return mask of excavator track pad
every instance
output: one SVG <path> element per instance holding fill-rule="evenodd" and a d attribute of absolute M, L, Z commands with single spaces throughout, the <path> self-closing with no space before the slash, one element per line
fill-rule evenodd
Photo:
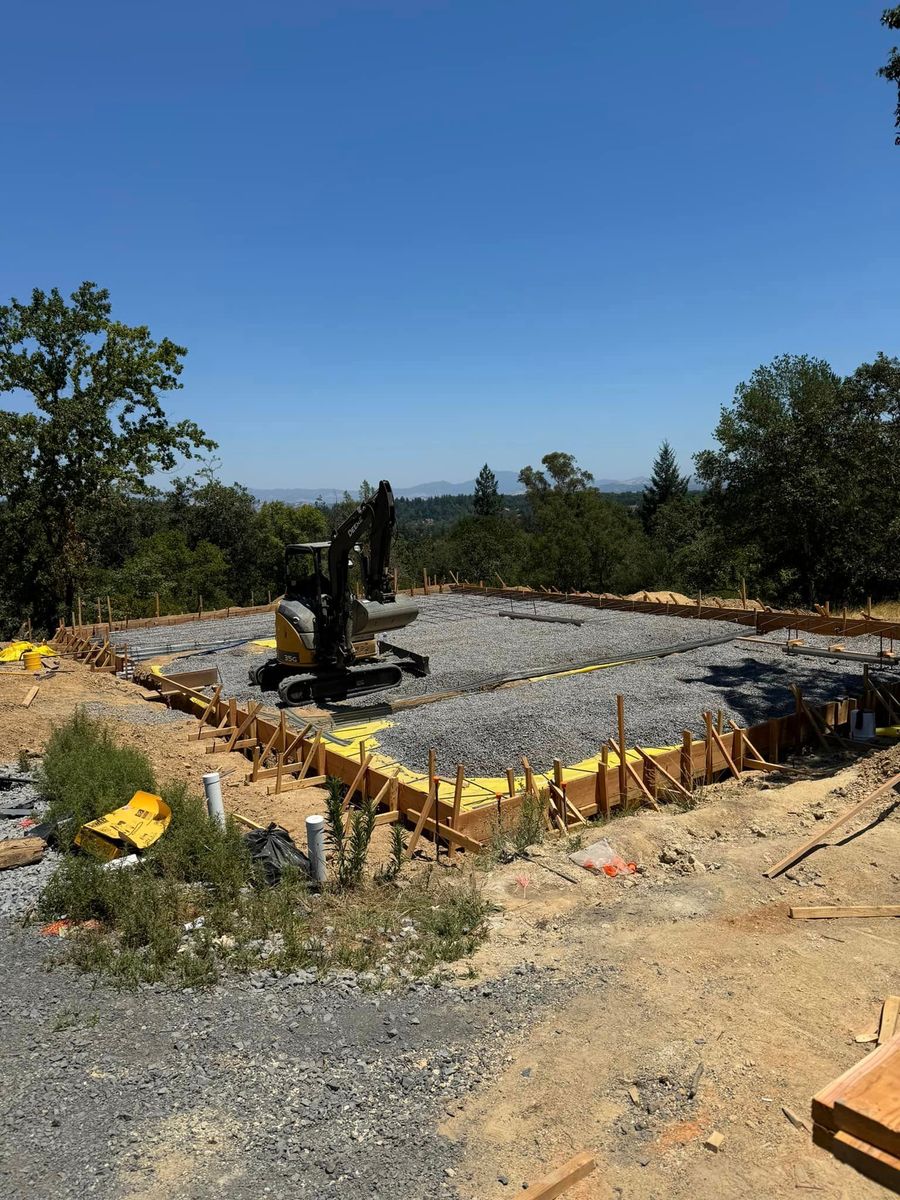
<path fill-rule="evenodd" d="M 345 671 L 318 671 L 288 676 L 279 683 L 277 690 L 282 703 L 289 706 L 298 706 L 314 701 L 344 700 L 351 696 L 361 695 L 396 687 L 402 680 L 404 671 L 397 665 L 392 663 L 376 662 L 369 664 L 357 664 Z"/>

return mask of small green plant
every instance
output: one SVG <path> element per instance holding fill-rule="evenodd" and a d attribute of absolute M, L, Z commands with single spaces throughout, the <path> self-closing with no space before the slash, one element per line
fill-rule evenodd
<path fill-rule="evenodd" d="M 389 862 L 382 869 L 382 878 L 389 881 L 395 879 L 402 869 L 407 842 L 403 828 L 399 821 L 395 821 L 391 826 L 391 850 Z"/>
<path fill-rule="evenodd" d="M 375 826 L 375 807 L 372 798 L 364 798 L 359 808 L 350 813 L 349 828 L 345 823 L 343 805 L 346 789 L 339 779 L 331 778 L 327 781 L 326 812 L 326 835 L 331 844 L 337 872 L 337 884 L 340 889 L 358 886 L 361 881 L 368 856 L 369 845 Z"/>
<path fill-rule="evenodd" d="M 27 751 L 23 750 L 20 750 L 17 757 L 17 769 L 20 774 L 28 774 L 30 770 L 31 764 L 30 757 Z"/>

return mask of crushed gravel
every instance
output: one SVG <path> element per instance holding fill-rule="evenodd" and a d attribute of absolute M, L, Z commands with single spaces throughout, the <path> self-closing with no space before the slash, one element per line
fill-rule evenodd
<path fill-rule="evenodd" d="M 55 851 L 48 848 L 40 862 L 0 872 L 0 918 L 20 918 L 33 907 L 54 870 L 59 858 Z M 0 810 L 10 807 L 31 807 L 31 818 L 36 821 L 40 820 L 46 808 L 38 799 L 38 792 L 32 781 L 8 787 L 0 787 Z M 29 818 L 0 816 L 0 841 L 26 837 Z M 23 777 L 23 773 L 13 763 L 0 767 L 0 777 Z"/>
<path fill-rule="evenodd" d="M 588 965 L 580 979 L 563 982 L 550 970 L 523 963 L 499 981 L 470 988 L 419 983 L 378 995 L 362 992 L 351 972 L 319 984 L 306 971 L 280 978 L 264 970 L 246 979 L 231 979 L 206 993 L 176 992 L 157 985 L 121 993 L 65 967 L 47 970 L 58 948 L 34 933 L 0 920 L 0 972 L 6 982 L 0 1040 L 5 1082 L 0 1097 L 0 1194 L 11 1200 L 164 1195 L 170 1200 L 254 1200 L 263 1195 L 350 1200 L 447 1200 L 472 1194 L 460 1148 L 438 1134 L 438 1126 L 477 1086 L 494 1078 L 513 1039 L 585 982 L 599 994 L 615 977 L 609 966 Z"/>

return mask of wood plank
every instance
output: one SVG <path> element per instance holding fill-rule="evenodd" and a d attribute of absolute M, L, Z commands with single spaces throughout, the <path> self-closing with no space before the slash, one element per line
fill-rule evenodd
<path fill-rule="evenodd" d="M 282 781 L 280 785 L 277 781 L 274 787 L 267 788 L 267 795 L 281 794 L 289 791 L 302 789 L 317 786 L 322 786 L 327 780 L 327 776 L 323 775 L 301 777 L 286 783 Z"/>
<path fill-rule="evenodd" d="M 789 911 L 790 917 L 794 919 L 864 918 L 889 917 L 900 917 L 900 904 L 889 905 L 823 906 L 792 906 Z"/>
<path fill-rule="evenodd" d="M 877 1039 L 879 1047 L 900 1032 L 900 1023 L 898 1019 L 900 1015 L 900 996 L 892 995 L 886 997 L 883 1003 Z"/>
<path fill-rule="evenodd" d="M 895 1048 L 895 1040 L 892 1039 L 850 1067 L 819 1092 L 812 1099 L 812 1117 L 816 1124 L 834 1132 L 838 1128 L 835 1122 L 834 1107 L 836 1100 L 869 1071 L 878 1068 L 880 1064 L 890 1057 Z"/>
<path fill-rule="evenodd" d="M 883 1060 L 858 1077 L 835 1098 L 834 1119 L 837 1128 L 895 1156 L 900 1157 L 900 1040 L 893 1039 L 882 1047 L 889 1052 Z"/>
<path fill-rule="evenodd" d="M 484 849 L 483 843 L 441 822 L 436 823 L 434 817 L 428 817 L 423 821 L 422 829 L 431 833 L 437 831 L 442 838 L 464 849 L 477 853 Z M 408 809 L 405 815 L 408 820 L 416 822 L 417 826 L 423 814 L 414 809 Z"/>
<path fill-rule="evenodd" d="M 39 686 L 35 685 L 30 688 L 22 702 L 22 706 L 28 708 L 32 703 L 39 691 Z"/>
<path fill-rule="evenodd" d="M 652 756 L 639 747 L 635 747 L 636 751 L 645 763 L 648 763 L 664 777 L 672 786 L 677 792 L 689 800 L 691 799 L 690 793 L 666 770 L 657 757 Z"/>
<path fill-rule="evenodd" d="M 523 1191 L 519 1192 L 520 1200 L 552 1200 L 591 1174 L 596 1168 L 596 1160 L 590 1152 L 583 1151 L 555 1170 L 546 1175 Z"/>
<path fill-rule="evenodd" d="M 838 1160 L 851 1166 L 861 1174 L 894 1192 L 900 1193 L 900 1159 L 842 1131 L 833 1132 L 815 1124 L 813 1130 L 813 1143 L 828 1151 Z"/>
<path fill-rule="evenodd" d="M 789 854 L 763 872 L 764 877 L 773 878 L 792 865 L 811 850 L 821 845 L 824 838 L 845 824 L 875 800 L 889 791 L 900 786 L 900 773 L 893 776 L 858 803 L 820 830 L 809 839 L 796 848 Z"/>
<path fill-rule="evenodd" d="M 418 816 L 406 853 L 407 857 L 411 859 L 419 841 L 422 831 L 435 803 L 438 786 L 436 782 L 432 782 L 421 811 Z M 411 812 L 408 817 L 412 819 Z"/>
<path fill-rule="evenodd" d="M 32 864 L 42 859 L 47 847 L 46 842 L 36 836 L 29 838 L 13 838 L 0 841 L 0 871 Z"/>

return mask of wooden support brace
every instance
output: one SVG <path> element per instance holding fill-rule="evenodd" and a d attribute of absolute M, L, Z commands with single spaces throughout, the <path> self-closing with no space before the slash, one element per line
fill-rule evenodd
<path fill-rule="evenodd" d="M 666 779 L 678 793 L 690 801 L 691 795 L 662 765 L 657 758 L 648 755 L 646 751 L 639 747 L 634 747 L 645 763 L 648 763 Z"/>
<path fill-rule="evenodd" d="M 362 784 L 371 761 L 371 755 L 365 755 L 357 773 L 349 787 L 347 792 L 343 799 L 342 810 L 346 813 L 353 795 L 357 788 Z M 434 787 L 436 791 L 437 784 L 435 782 Z M 364 790 L 361 794 L 365 795 Z"/>
<path fill-rule="evenodd" d="M 435 803 L 437 790 L 437 783 L 435 782 L 430 785 L 427 796 L 417 820 L 406 851 L 407 857 L 411 859 L 419 841 L 422 831 Z"/>
<path fill-rule="evenodd" d="M 643 780 L 628 760 L 624 751 L 617 744 L 614 740 L 611 740 L 611 745 L 613 749 L 620 757 L 620 762 L 624 763 L 627 774 L 631 777 L 638 787 L 647 803 L 655 810 L 659 811 L 659 806 L 647 787 Z"/>

